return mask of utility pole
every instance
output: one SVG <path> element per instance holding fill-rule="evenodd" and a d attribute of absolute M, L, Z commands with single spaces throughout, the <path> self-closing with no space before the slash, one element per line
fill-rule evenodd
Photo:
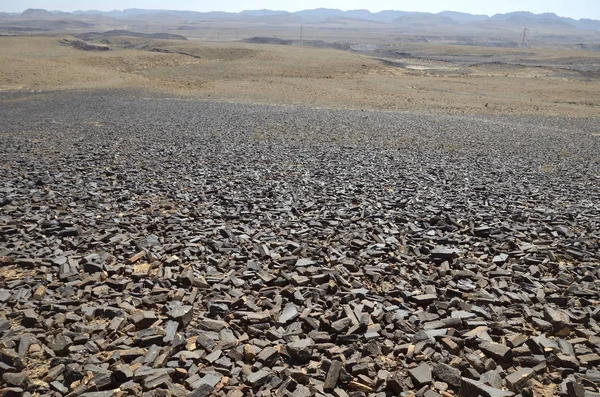
<path fill-rule="evenodd" d="M 524 31 L 522 37 L 522 41 L 521 46 L 524 47 L 525 45 L 526 37 L 529 30 L 526 28 L 524 28 Z"/>
<path fill-rule="evenodd" d="M 300 40 L 303 41 L 303 25 L 301 25 L 300 34 Z"/>

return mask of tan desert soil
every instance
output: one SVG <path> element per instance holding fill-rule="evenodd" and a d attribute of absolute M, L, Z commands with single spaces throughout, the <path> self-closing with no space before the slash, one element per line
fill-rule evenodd
<path fill-rule="evenodd" d="M 399 68 L 372 58 L 344 51 L 293 46 L 257 45 L 238 43 L 177 42 L 161 41 L 143 42 L 135 38 L 117 40 L 113 50 L 101 53 L 80 51 L 60 44 L 57 37 L 0 37 L 0 91 L 35 91 L 106 88 L 143 88 L 169 94 L 201 99 L 271 104 L 297 104 L 337 108 L 375 109 L 460 114 L 492 114 L 585 117 L 597 117 L 600 104 L 600 84 L 598 79 L 587 78 L 552 67 L 519 66 L 500 64 L 475 64 L 471 66 L 458 65 L 451 62 L 419 59 L 397 60 L 405 63 L 405 67 Z M 523 57 L 530 57 L 530 49 L 512 49 L 508 52 L 496 49 L 462 49 L 450 46 L 434 46 L 419 49 L 423 54 L 456 57 L 479 56 L 518 57 L 520 50 Z M 578 56 L 595 57 L 594 53 L 551 50 L 541 50 L 534 56 L 547 63 L 563 63 Z M 120 48 L 124 43 L 144 45 L 170 53 Z"/>

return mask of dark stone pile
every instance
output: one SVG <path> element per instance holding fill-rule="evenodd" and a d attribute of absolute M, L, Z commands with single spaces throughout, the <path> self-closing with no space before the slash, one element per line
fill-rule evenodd
<path fill-rule="evenodd" d="M 598 120 L 453 117 L 225 104 L 140 97 L 116 92 L 15 98 L 6 95 L 0 105 L 2 159 L 0 181 L 0 396 L 357 396 L 598 396 L 600 380 L 599 292 L 600 182 Z"/>

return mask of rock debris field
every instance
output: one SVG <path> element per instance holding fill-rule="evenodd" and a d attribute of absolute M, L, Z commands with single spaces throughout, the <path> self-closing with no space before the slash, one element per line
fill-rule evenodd
<path fill-rule="evenodd" d="M 1 396 L 194 396 L 461 396 L 465 397 L 552 396 L 600 396 L 600 362 L 600 123 L 599 119 L 457 116 L 203 102 L 130 92 L 110 91 L 43 94 L 3 94 L 0 98 L 0 370 Z"/>

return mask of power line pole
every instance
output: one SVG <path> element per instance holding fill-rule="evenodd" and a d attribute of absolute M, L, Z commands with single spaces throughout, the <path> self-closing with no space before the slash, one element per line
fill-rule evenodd
<path fill-rule="evenodd" d="M 521 46 L 524 47 L 525 45 L 526 37 L 529 30 L 526 28 L 524 28 L 524 31 L 522 37 L 522 41 Z"/>
<path fill-rule="evenodd" d="M 303 38 L 303 25 L 301 25 L 300 34 L 300 39 L 302 42 Z"/>

